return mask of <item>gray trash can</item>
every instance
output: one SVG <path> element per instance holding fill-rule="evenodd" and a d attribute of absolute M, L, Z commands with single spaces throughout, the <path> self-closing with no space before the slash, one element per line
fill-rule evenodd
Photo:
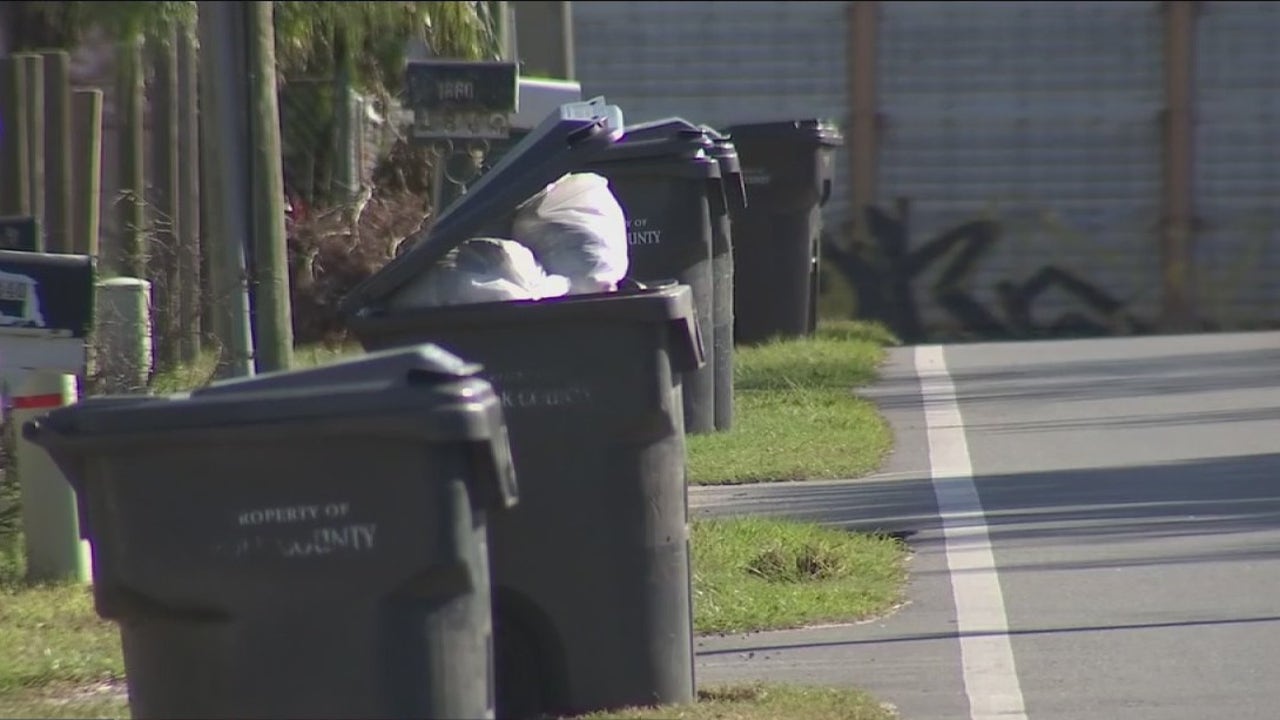
<path fill-rule="evenodd" d="M 666 142 L 668 147 L 695 146 L 718 163 L 719 172 L 708 189 L 711 251 L 711 295 L 710 322 L 702 322 L 704 342 L 712 346 L 708 358 L 713 386 L 713 423 L 715 431 L 731 430 L 734 413 L 734 308 L 733 245 L 730 214 L 738 214 L 746 204 L 746 193 L 737 152 L 730 138 L 707 126 L 696 126 L 681 118 L 669 118 L 628 127 L 621 150 L 628 144 Z M 664 267 L 670 269 L 681 256 L 677 252 L 654 253 L 659 270 L 651 274 L 660 276 Z M 688 426 L 691 386 L 685 383 L 686 421 Z M 632 248 L 638 252 L 643 245 L 638 244 Z M 624 187 L 625 180 L 616 184 Z"/>
<path fill-rule="evenodd" d="M 683 385 L 685 430 L 691 434 L 715 431 L 716 374 L 715 349 L 720 346 L 715 337 L 713 250 L 713 219 L 723 212 L 723 192 L 720 186 L 720 165 L 708 152 L 713 146 L 699 127 L 674 119 L 628 127 L 622 140 L 599 153 L 584 169 L 604 176 L 625 211 L 628 225 L 629 275 L 642 283 L 672 279 L 691 288 L 695 311 L 708 355 L 707 365 L 685 374 Z"/>
<path fill-rule="evenodd" d="M 800 337 L 812 334 L 816 325 L 817 281 L 820 261 L 821 209 L 830 195 L 833 178 L 833 154 L 844 141 L 835 126 L 825 120 L 802 120 L 737 125 L 726 128 L 738 152 L 748 196 L 748 205 L 741 214 L 741 222 L 735 222 L 735 339 L 740 344 L 760 343 L 774 337 Z"/>
<path fill-rule="evenodd" d="M 713 311 L 715 327 L 713 361 L 715 365 L 715 426 L 718 431 L 726 431 L 732 428 L 734 413 L 734 269 L 732 227 L 732 216 L 739 216 L 748 203 L 737 150 L 730 138 L 704 125 L 702 130 L 713 143 L 710 153 L 719 163 L 724 203 L 722 210 L 713 219 L 713 274 L 714 294 Z"/>
<path fill-rule="evenodd" d="M 601 120 L 552 119 L 519 143 L 456 204 L 445 211 L 430 233 L 352 292 L 343 303 L 350 329 L 366 348 L 377 349 L 429 340 L 481 364 L 501 395 L 521 491 L 520 506 L 491 520 L 490 531 L 499 717 L 578 713 L 629 705 L 689 702 L 693 697 L 693 645 L 681 376 L 702 364 L 702 347 L 688 287 L 678 285 L 533 301 L 487 303 L 412 310 L 387 310 L 388 300 L 462 240 L 484 234 L 485 224 L 509 222 L 511 209 L 617 137 Z"/>
<path fill-rule="evenodd" d="M 379 354 L 308 371 L 258 376 L 185 396 L 93 398 L 55 411 L 25 426 L 25 437 L 47 449 L 77 491 L 82 533 L 92 542 L 96 611 L 119 624 L 133 718 L 493 718 L 492 640 L 486 538 L 488 509 L 511 507 L 517 495 L 499 399 L 473 366 L 428 345 Z"/>

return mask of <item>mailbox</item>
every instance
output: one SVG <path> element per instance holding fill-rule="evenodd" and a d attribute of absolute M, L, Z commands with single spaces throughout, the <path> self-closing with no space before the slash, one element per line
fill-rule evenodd
<path fill-rule="evenodd" d="M 0 382 L 13 386 L 29 371 L 35 369 L 77 374 L 84 370 L 87 337 L 92 323 L 95 273 L 94 259 L 88 256 L 0 250 Z"/>
<path fill-rule="evenodd" d="M 0 250 L 0 394 L 4 395 L 6 419 L 20 425 L 51 408 L 75 399 L 75 376 L 84 372 L 87 355 L 87 339 L 94 316 L 95 266 L 91 256 Z M 33 580 L 90 580 L 89 543 L 80 541 L 74 493 L 47 455 L 19 436 L 13 448 L 20 471 L 27 576 Z M 35 222 L 21 222 L 7 226 L 20 234 L 35 230 Z"/>
<path fill-rule="evenodd" d="M 518 110 L 518 66 L 511 62 L 442 60 L 410 61 L 406 68 L 406 93 L 408 104 L 414 115 L 413 137 L 420 140 L 443 139 L 499 139 L 507 137 L 510 125 L 510 116 Z"/>

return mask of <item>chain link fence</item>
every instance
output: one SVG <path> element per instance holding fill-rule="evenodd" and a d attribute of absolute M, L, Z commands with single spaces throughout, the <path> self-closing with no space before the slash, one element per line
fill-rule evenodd
<path fill-rule="evenodd" d="M 346 336 L 336 305 L 347 292 L 399 253 L 435 217 L 435 209 L 447 202 L 478 174 L 477 150 L 483 158 L 483 148 L 445 146 L 427 147 L 414 144 L 407 138 L 409 119 L 396 102 L 343 91 L 333 77 L 284 79 L 279 95 L 283 171 L 287 205 L 287 225 L 295 340 L 302 343 L 342 341 Z"/>
<path fill-rule="evenodd" d="M 302 78 L 288 80 L 281 85 L 278 98 L 281 126 L 283 174 L 286 191 L 291 203 L 302 203 L 314 207 L 326 207 L 351 201 L 370 179 L 371 163 L 384 150 L 377 133 L 378 123 L 369 122 L 371 100 L 346 90 L 332 78 Z"/>

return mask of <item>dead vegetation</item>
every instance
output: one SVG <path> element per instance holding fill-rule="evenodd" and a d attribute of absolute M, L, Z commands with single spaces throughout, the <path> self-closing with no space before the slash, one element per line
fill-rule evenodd
<path fill-rule="evenodd" d="M 295 341 L 299 343 L 341 343 L 346 335 L 337 305 L 346 294 L 397 255 L 409 240 L 425 229 L 432 216 L 430 205 L 432 166 L 430 152 L 398 141 L 374 172 L 374 190 L 367 189 L 353 204 L 333 208 L 315 209 L 294 205 L 287 227 Z"/>

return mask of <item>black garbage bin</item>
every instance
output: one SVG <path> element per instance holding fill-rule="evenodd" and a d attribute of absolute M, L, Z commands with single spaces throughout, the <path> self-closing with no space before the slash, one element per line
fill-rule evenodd
<path fill-rule="evenodd" d="M 747 190 L 748 204 L 735 224 L 735 340 L 741 344 L 754 344 L 776 337 L 802 337 L 812 333 L 816 324 L 817 281 L 820 261 L 821 209 L 829 197 L 833 178 L 833 154 L 844 141 L 835 126 L 824 120 L 803 120 L 736 125 L 725 128 L 737 149 Z"/>
<path fill-rule="evenodd" d="M 25 437 L 46 449 L 76 489 L 82 534 L 92 542 L 96 611 L 119 623 L 132 713 L 135 718 L 493 718 L 492 641 L 486 536 L 488 511 L 515 503 L 515 481 L 498 397 L 474 366 L 429 345 L 363 357 L 310 371 L 266 375 L 183 396 L 95 398 L 55 411 L 25 426 Z"/>
<path fill-rule="evenodd" d="M 678 285 L 548 299 L 395 310 L 394 296 L 461 241 L 484 233 L 480 228 L 491 221 L 509 222 L 510 209 L 617 138 L 614 129 L 600 120 L 552 119 L 515 146 L 420 240 L 343 300 L 348 326 L 365 347 L 374 349 L 429 340 L 481 364 L 502 397 L 521 494 L 520 506 L 493 519 L 490 528 L 499 717 L 508 718 L 577 713 L 630 705 L 689 702 L 693 697 L 693 644 L 681 376 L 702 365 L 702 347 L 688 287 Z"/>
<path fill-rule="evenodd" d="M 621 141 L 601 151 L 584 169 L 606 177 L 627 218 L 630 276 L 642 282 L 672 279 L 691 288 L 695 312 L 708 356 L 706 365 L 685 374 L 683 385 L 685 431 L 689 433 L 706 433 L 715 431 L 716 373 L 719 366 L 713 357 L 720 344 L 716 337 L 713 255 L 713 218 L 723 214 L 723 191 L 720 185 L 720 165 L 707 151 L 713 146 L 699 127 L 677 118 L 629 127 Z"/>
<path fill-rule="evenodd" d="M 713 143 L 710 153 L 720 165 L 721 182 L 725 203 L 713 219 L 713 262 L 714 306 L 713 310 L 715 331 L 712 359 L 715 365 L 715 426 L 718 431 L 726 431 L 732 428 L 734 413 L 734 273 L 732 217 L 740 214 L 746 206 L 747 199 L 738 155 L 731 139 L 704 125 L 702 130 Z"/>

